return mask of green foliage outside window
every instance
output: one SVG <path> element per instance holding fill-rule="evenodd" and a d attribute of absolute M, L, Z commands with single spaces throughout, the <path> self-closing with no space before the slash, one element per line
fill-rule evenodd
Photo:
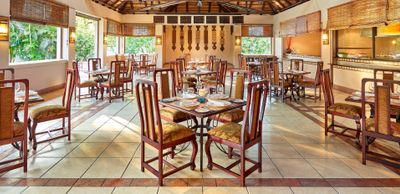
<path fill-rule="evenodd" d="M 271 38 L 257 37 L 242 37 L 242 43 L 241 47 L 242 49 L 242 54 L 272 54 L 272 45 Z"/>
<path fill-rule="evenodd" d="M 76 40 L 75 44 L 76 58 L 77 61 L 87 61 L 87 59 L 92 57 L 96 57 L 97 49 L 96 50 L 97 34 L 97 21 L 77 16 L 76 19 Z"/>
<path fill-rule="evenodd" d="M 106 36 L 105 41 L 106 41 L 107 49 L 107 55 L 111 55 L 118 54 L 118 37 L 116 36 Z"/>
<path fill-rule="evenodd" d="M 57 27 L 27 23 L 14 21 L 10 21 L 10 63 L 20 62 L 53 59 L 57 59 Z"/>
<path fill-rule="evenodd" d="M 155 37 L 126 37 L 125 40 L 125 53 L 133 54 L 140 53 L 154 53 L 155 51 Z"/>

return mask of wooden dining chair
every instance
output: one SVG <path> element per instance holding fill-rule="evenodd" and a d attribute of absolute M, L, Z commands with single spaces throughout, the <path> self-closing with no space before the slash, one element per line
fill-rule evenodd
<path fill-rule="evenodd" d="M 144 72 L 144 74 L 148 74 L 149 67 L 148 66 L 148 54 L 140 54 L 139 56 L 140 62 L 139 60 L 139 64 L 137 68 L 140 75 L 142 75 L 143 70 Z"/>
<path fill-rule="evenodd" d="M 87 79 L 89 80 L 82 81 L 80 76 L 80 72 L 78 63 L 75 60 L 72 64 L 74 73 L 74 79 L 75 79 L 74 83 L 75 83 L 73 87 L 75 88 L 75 93 L 74 91 L 75 96 L 75 100 L 79 99 L 78 100 L 79 103 L 81 99 L 94 98 L 98 99 L 98 94 L 99 90 L 97 82 L 93 80 Z M 81 94 L 81 90 L 82 88 L 86 88 L 88 89 L 88 93 L 86 94 Z"/>
<path fill-rule="evenodd" d="M 228 66 L 228 62 L 226 61 L 220 61 L 218 65 L 218 66 L 216 74 L 216 80 L 205 80 L 205 84 L 211 89 L 209 90 L 214 90 L 215 93 L 219 87 L 223 87 L 224 92 L 225 94 L 225 87 L 226 75 Z"/>
<path fill-rule="evenodd" d="M 249 83 L 247 89 L 247 101 L 244 119 L 242 124 L 235 123 L 231 122 L 217 127 L 209 131 L 205 149 L 208 160 L 208 167 L 211 171 L 214 166 L 221 170 L 230 174 L 239 179 L 241 186 L 245 186 L 245 178 L 257 169 L 260 173 L 262 170 L 262 125 L 267 96 L 268 94 L 268 81 L 264 80 L 263 81 L 253 82 Z M 212 142 L 221 143 L 219 144 L 225 145 L 231 148 L 239 150 L 239 154 L 233 154 L 241 157 L 237 161 L 226 167 L 220 165 L 213 162 L 210 147 Z M 255 145 L 258 145 L 258 161 L 255 161 L 246 156 L 246 151 Z M 240 173 L 237 173 L 231 170 L 233 168 L 240 164 Z M 245 163 L 246 161 L 253 164 L 250 168 L 246 168 Z"/>
<path fill-rule="evenodd" d="M 246 78 L 250 83 L 252 80 L 252 75 L 251 71 L 247 70 L 233 69 L 230 72 L 230 88 L 229 97 L 235 99 L 240 99 L 245 100 L 244 98 L 245 86 Z M 232 110 L 216 115 L 210 116 L 207 121 L 209 127 L 210 126 L 212 125 L 210 123 L 212 120 L 224 123 L 233 122 L 238 123 L 242 121 L 243 121 L 244 115 L 244 111 L 241 107 L 237 109 Z M 235 88 L 233 88 L 233 83 L 235 84 Z M 234 83 L 234 77 L 236 78 Z"/>
<path fill-rule="evenodd" d="M 71 104 L 73 89 L 75 78 L 74 69 L 68 69 L 66 73 L 66 79 L 64 93 L 62 99 L 62 105 L 48 105 L 37 108 L 32 110 L 30 114 L 30 117 L 28 121 L 29 125 L 28 125 L 30 133 L 29 140 L 34 142 L 33 143 L 32 147 L 35 151 L 37 148 L 37 144 L 46 142 L 65 137 L 68 137 L 69 141 L 71 137 Z M 53 129 L 45 131 L 36 132 L 37 125 L 40 123 L 50 121 L 57 120 L 62 119 L 62 124 L 61 128 Z M 41 134 L 50 134 L 50 138 L 45 140 L 37 141 L 37 135 Z M 58 135 L 53 133 L 58 131 L 62 131 L 62 134 Z M 65 126 L 65 121 L 66 117 L 68 121 L 67 128 Z"/>
<path fill-rule="evenodd" d="M 313 80 L 305 80 L 303 79 L 298 82 L 299 86 L 303 92 L 304 96 L 306 96 L 305 90 L 309 88 L 314 90 L 314 96 L 310 97 L 315 100 L 314 101 L 315 103 L 317 99 L 320 100 L 321 100 L 321 84 L 320 80 L 321 71 L 323 68 L 323 62 L 318 62 L 316 65 L 316 69 L 315 76 Z M 318 93 L 318 97 L 317 94 L 317 89 L 319 90 Z"/>
<path fill-rule="evenodd" d="M 376 68 L 378 69 L 374 69 L 374 79 L 392 80 L 392 81 L 396 79 L 394 78 L 400 75 L 400 70 L 392 69 L 382 69 Z M 394 92 L 394 85 L 391 86 L 391 91 Z M 382 84 L 388 84 L 386 82 Z"/>
<path fill-rule="evenodd" d="M 101 58 L 89 58 L 88 61 L 88 71 L 90 72 L 100 70 L 98 69 L 102 69 L 102 65 Z M 92 80 L 98 83 L 101 82 L 108 81 L 104 78 L 99 77 L 101 76 L 96 76 L 94 77 L 89 73 L 89 80 Z"/>
<path fill-rule="evenodd" d="M 122 81 L 124 85 L 125 83 L 125 92 L 131 92 L 131 94 L 133 94 L 134 88 L 133 78 L 134 72 L 134 63 L 133 63 L 130 61 L 127 62 L 129 63 L 124 63 L 124 65 L 127 65 L 122 68 L 126 70 L 127 71 L 122 74 Z M 129 88 L 129 84 L 131 85 L 130 90 Z"/>
<path fill-rule="evenodd" d="M 267 69 L 268 70 L 268 76 L 270 79 L 270 92 L 269 97 L 271 101 L 273 91 L 276 96 L 281 95 L 281 98 L 282 102 L 284 101 L 286 94 L 291 86 L 290 87 L 290 83 L 285 77 L 282 73 L 283 69 L 283 62 L 273 61 L 269 63 L 271 68 Z"/>
<path fill-rule="evenodd" d="M 304 71 L 304 60 L 302 59 L 290 59 L 290 68 L 291 70 Z"/>
<path fill-rule="evenodd" d="M 334 98 L 330 76 L 329 68 L 321 72 L 321 82 L 322 90 L 324 94 L 325 108 L 325 135 L 327 136 L 329 132 L 337 135 L 341 135 L 346 137 L 355 138 L 358 142 L 360 137 L 361 129 L 361 107 L 355 105 L 344 103 L 335 103 Z M 356 128 L 352 128 L 334 122 L 336 116 L 354 120 L 356 124 Z M 356 135 L 346 134 L 347 131 L 354 131 Z M 336 131 L 335 128 L 336 127 L 343 129 L 342 131 Z M 331 114 L 331 122 L 329 125 L 329 120 L 328 118 Z"/>
<path fill-rule="evenodd" d="M 11 79 L 11 80 L 14 79 L 14 75 L 15 71 L 14 68 L 0 68 L 0 81 L 4 80 Z"/>
<path fill-rule="evenodd" d="M 29 82 L 27 79 L 13 79 L 11 80 L 0 80 L 0 146 L 8 145 L 12 144 L 17 145 L 16 147 L 19 153 L 16 158 L 14 157 L 6 158 L 0 161 L 0 173 L 6 172 L 18 168 L 23 167 L 23 171 L 27 173 L 27 158 L 28 154 L 27 149 L 27 136 L 28 116 Z M 21 97 L 23 102 L 23 113 L 24 117 L 23 122 L 15 121 L 15 117 L 14 113 L 15 109 L 15 85 L 18 84 L 23 85 L 25 91 Z"/>
<path fill-rule="evenodd" d="M 365 166 L 367 160 L 371 160 L 379 162 L 393 166 L 400 169 L 400 159 L 389 155 L 385 155 L 368 150 L 368 139 L 372 138 L 376 138 L 398 143 L 400 146 L 400 123 L 395 122 L 391 120 L 391 110 L 392 112 L 391 103 L 391 88 L 395 85 L 400 85 L 400 81 L 373 79 L 364 78 L 362 81 L 361 102 L 362 100 L 362 137 L 361 141 L 362 149 L 362 162 Z M 368 82 L 374 84 L 374 92 L 375 96 L 374 101 L 375 107 L 374 118 L 367 118 L 366 113 L 366 107 L 368 99 L 366 97 L 366 86 Z"/>
<path fill-rule="evenodd" d="M 173 69 L 174 74 L 175 84 L 177 91 L 182 91 L 185 85 L 188 87 L 195 89 L 196 87 L 196 82 L 194 82 L 194 79 L 191 79 L 186 76 L 185 77 L 183 73 L 184 69 L 184 64 L 181 62 L 175 61 L 171 61 L 170 64 L 171 69 Z M 196 80 L 197 82 L 197 79 Z"/>
<path fill-rule="evenodd" d="M 190 129 L 182 125 L 172 122 L 162 123 L 160 113 L 158 93 L 158 83 L 148 80 L 137 79 L 136 82 L 136 96 L 140 119 L 141 135 L 141 170 L 143 173 L 145 168 L 158 177 L 158 183 L 162 187 L 164 178 L 188 167 L 194 170 L 196 166 L 195 161 L 198 148 L 196 140 L 196 134 Z M 178 167 L 174 166 L 168 161 L 163 158 L 164 156 L 173 155 L 173 150 L 166 152 L 163 151 L 188 142 L 191 142 L 193 148 L 190 162 Z M 145 153 L 145 145 L 149 145 L 158 150 L 157 156 L 148 160 Z M 151 166 L 150 163 L 158 160 L 158 169 Z M 164 164 L 173 169 L 167 172 L 164 172 Z"/>
<path fill-rule="evenodd" d="M 148 70 L 152 72 L 154 72 L 155 68 L 156 70 L 157 65 L 158 53 L 154 53 L 152 57 L 152 61 L 148 64 Z"/>
<path fill-rule="evenodd" d="M 110 70 L 109 77 L 108 81 L 100 84 L 101 100 L 105 99 L 104 98 L 104 90 L 107 89 L 109 96 L 109 103 L 111 103 L 112 99 L 114 99 L 121 98 L 124 102 L 124 89 L 123 74 L 122 69 L 125 65 L 125 61 L 112 61 L 110 66 Z"/>

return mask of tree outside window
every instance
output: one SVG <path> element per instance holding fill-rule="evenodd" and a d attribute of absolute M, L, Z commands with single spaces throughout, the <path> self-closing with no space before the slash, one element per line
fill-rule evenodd
<path fill-rule="evenodd" d="M 133 54 L 142 53 L 154 53 L 155 51 L 155 37 L 126 37 L 125 40 L 125 53 Z"/>
<path fill-rule="evenodd" d="M 58 38 L 57 27 L 51 26 L 28 23 L 23 22 L 11 21 L 10 24 L 10 63 L 33 61 L 55 59 L 57 58 L 57 42 Z"/>
<path fill-rule="evenodd" d="M 116 36 L 106 36 L 105 40 L 107 47 L 107 54 L 108 56 L 118 54 L 118 46 L 119 48 L 118 42 L 119 44 L 118 37 Z"/>
<path fill-rule="evenodd" d="M 98 56 L 97 55 L 97 36 L 98 32 L 97 25 L 98 21 L 78 16 L 76 18 L 76 39 L 75 46 L 76 56 L 76 60 L 80 62 L 82 61 L 86 61 L 90 58 Z"/>
<path fill-rule="evenodd" d="M 268 54 L 268 55 L 272 54 L 272 41 L 270 37 L 242 37 L 242 43 L 241 47 L 242 51 L 242 54 L 252 54 L 256 55 L 263 54 Z"/>

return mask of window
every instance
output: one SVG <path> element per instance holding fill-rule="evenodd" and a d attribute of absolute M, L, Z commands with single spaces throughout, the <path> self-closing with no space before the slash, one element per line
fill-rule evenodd
<path fill-rule="evenodd" d="M 260 54 L 264 54 L 268 55 L 272 54 L 272 39 L 269 37 L 242 37 L 242 44 L 241 46 L 242 50 L 242 54 L 255 54 L 253 55 Z"/>
<path fill-rule="evenodd" d="M 14 63 L 32 61 L 45 60 L 56 59 L 61 57 L 56 55 L 59 48 L 57 43 L 59 39 L 60 29 L 57 27 L 52 26 L 21 22 L 11 21 L 10 24 L 10 63 Z"/>
<path fill-rule="evenodd" d="M 93 19 L 80 16 L 76 16 L 76 41 L 75 46 L 76 56 L 76 60 L 81 62 L 82 61 L 86 61 L 90 58 L 97 57 L 98 49 L 98 20 Z"/>
<path fill-rule="evenodd" d="M 372 28 L 367 28 L 365 29 L 353 29 L 339 30 L 338 33 L 338 49 L 337 56 L 346 58 L 369 59 L 373 58 L 372 53 L 372 32 L 373 34 Z"/>
<path fill-rule="evenodd" d="M 400 60 L 400 23 L 395 23 L 390 25 L 379 27 L 377 29 L 377 35 L 375 38 L 375 49 L 376 57 L 377 59 L 392 60 Z"/>
<path fill-rule="evenodd" d="M 119 37 L 115 36 L 106 36 L 107 53 L 108 56 L 118 54 L 119 52 Z"/>
<path fill-rule="evenodd" d="M 155 37 L 126 37 L 125 40 L 125 53 L 133 54 L 142 53 L 154 53 L 155 51 Z"/>

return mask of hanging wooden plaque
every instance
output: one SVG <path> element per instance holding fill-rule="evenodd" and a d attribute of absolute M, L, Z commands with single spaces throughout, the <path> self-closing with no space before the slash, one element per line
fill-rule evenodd
<path fill-rule="evenodd" d="M 188 48 L 190 52 L 192 49 L 192 26 L 188 26 Z"/>
<path fill-rule="evenodd" d="M 213 50 L 216 50 L 217 48 L 216 43 L 217 45 L 217 37 L 216 26 L 212 26 L 212 43 L 213 47 L 212 45 Z"/>
<path fill-rule="evenodd" d="M 196 47 L 195 48 L 196 50 L 200 50 L 200 26 L 196 26 Z"/>
<path fill-rule="evenodd" d="M 184 49 L 184 27 L 182 24 L 180 27 L 180 49 L 183 53 Z"/>
<path fill-rule="evenodd" d="M 172 31 L 172 49 L 175 50 L 176 48 L 176 26 L 172 26 L 173 30 Z"/>
<path fill-rule="evenodd" d="M 204 49 L 207 50 L 208 50 L 208 26 L 204 26 L 204 46 L 205 44 Z"/>
<path fill-rule="evenodd" d="M 224 51 L 225 47 L 224 49 L 224 40 L 225 42 L 224 35 L 224 26 L 220 26 L 221 30 L 220 35 L 220 40 L 221 44 L 220 42 L 221 45 L 220 50 L 223 51 Z"/>

